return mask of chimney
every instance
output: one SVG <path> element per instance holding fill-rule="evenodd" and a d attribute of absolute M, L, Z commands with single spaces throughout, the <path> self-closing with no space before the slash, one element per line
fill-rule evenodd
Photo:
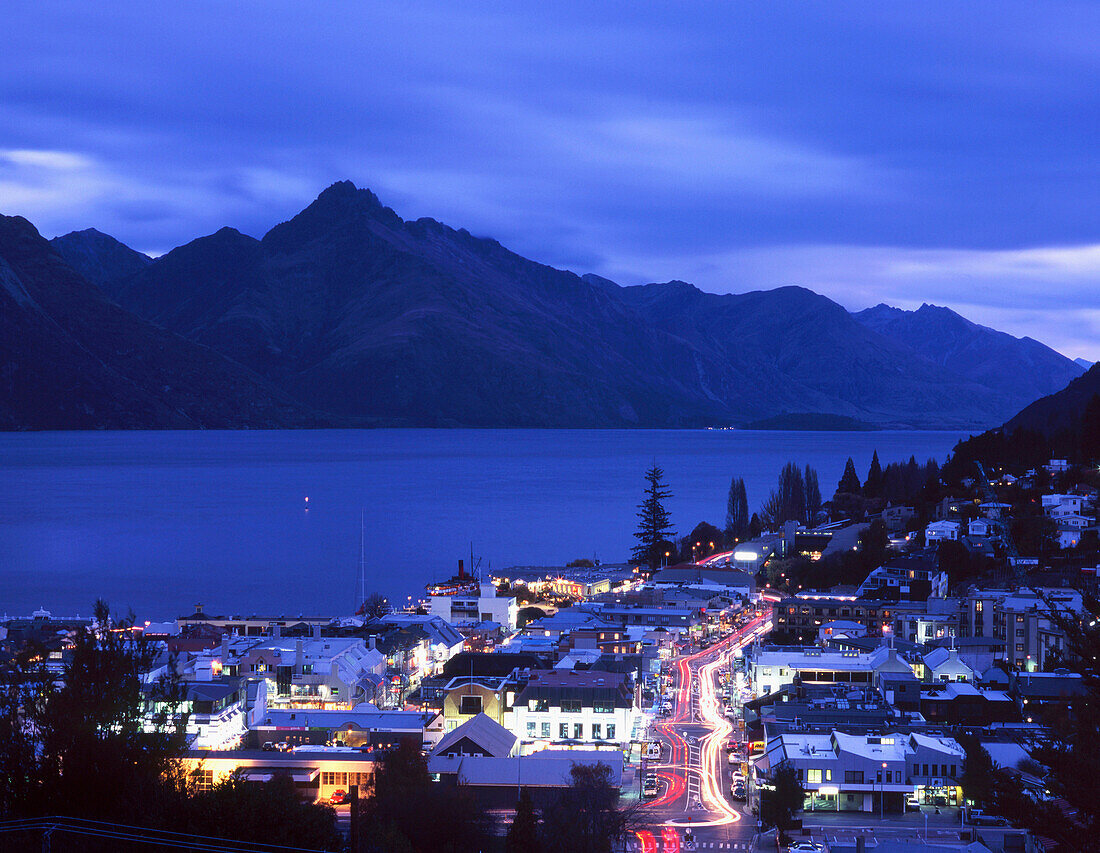
<path fill-rule="evenodd" d="M 229 655 L 229 634 L 227 632 L 222 634 L 221 643 L 220 658 L 223 665 L 226 663 Z"/>
<path fill-rule="evenodd" d="M 321 627 L 318 623 L 312 626 L 312 639 L 317 640 L 321 638 Z"/>
<path fill-rule="evenodd" d="M 303 641 L 300 637 L 296 642 L 295 651 L 295 673 L 301 674 L 304 666 L 304 656 Z"/>
<path fill-rule="evenodd" d="M 373 650 L 376 649 L 376 635 L 371 634 L 368 639 L 369 648 Z"/>
<path fill-rule="evenodd" d="M 866 842 L 865 838 L 861 836 L 857 836 L 856 841 L 856 853 L 865 853 L 866 849 Z"/>
<path fill-rule="evenodd" d="M 277 624 L 271 625 L 271 634 L 272 638 L 277 639 L 281 638 L 281 626 Z"/>
<path fill-rule="evenodd" d="M 465 577 L 463 560 L 459 558 L 458 565 L 458 576 L 460 579 Z"/>

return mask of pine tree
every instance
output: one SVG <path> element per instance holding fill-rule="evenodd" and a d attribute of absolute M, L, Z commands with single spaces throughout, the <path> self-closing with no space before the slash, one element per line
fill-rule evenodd
<path fill-rule="evenodd" d="M 882 495 L 884 477 L 883 472 L 876 449 L 874 452 L 866 480 L 863 485 L 863 491 L 864 495 L 870 498 L 878 497 Z"/>
<path fill-rule="evenodd" d="M 837 492 L 844 493 L 858 494 L 860 490 L 861 486 L 854 464 L 853 459 L 849 457 L 846 464 L 843 475 L 838 483 Z"/>
<path fill-rule="evenodd" d="M 817 471 L 807 464 L 804 474 L 805 500 L 807 521 L 811 525 L 815 522 L 816 517 L 822 506 L 822 499 Z"/>
<path fill-rule="evenodd" d="M 746 487 L 742 478 L 733 478 L 731 482 L 727 503 L 727 513 L 725 531 L 728 542 L 743 539 L 748 531 L 749 516 Z"/>
<path fill-rule="evenodd" d="M 644 474 L 647 484 L 644 501 L 638 505 L 638 527 L 634 535 L 637 543 L 633 550 L 631 559 L 635 562 L 648 564 L 651 571 L 658 568 L 661 555 L 660 543 L 672 538 L 674 534 L 670 515 L 663 502 L 673 496 L 663 482 L 664 472 L 659 466 L 655 465 Z"/>

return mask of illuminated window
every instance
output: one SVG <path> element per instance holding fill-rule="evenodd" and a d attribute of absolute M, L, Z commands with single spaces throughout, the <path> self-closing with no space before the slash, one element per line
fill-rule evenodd
<path fill-rule="evenodd" d="M 822 783 L 822 769 L 807 769 L 807 783 Z"/>

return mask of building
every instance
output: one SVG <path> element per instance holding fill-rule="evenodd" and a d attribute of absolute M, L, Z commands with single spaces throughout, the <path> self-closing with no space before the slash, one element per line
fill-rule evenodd
<path fill-rule="evenodd" d="M 635 707 L 633 684 L 629 674 L 594 670 L 555 670 L 547 672 L 532 672 L 527 683 L 516 697 L 512 730 L 526 742 L 627 745 L 631 740 L 639 714 Z"/>
<path fill-rule="evenodd" d="M 945 598 L 948 590 L 948 575 L 938 567 L 934 551 L 924 551 L 917 554 L 897 557 L 872 570 L 857 590 L 856 594 L 858 598 L 875 599 L 887 598 L 922 601 L 932 598 Z"/>
<path fill-rule="evenodd" d="M 244 617 L 240 615 L 226 616 L 212 616 L 205 613 L 201 603 L 196 605 L 194 614 L 179 617 L 176 622 L 182 631 L 189 626 L 204 625 L 214 627 L 227 634 L 252 637 L 274 636 L 277 627 L 284 634 L 287 629 L 297 626 L 304 626 L 308 630 L 329 626 L 332 621 L 331 617 L 306 616 L 288 617 L 284 615 L 276 616 L 262 616 L 254 614 Z"/>
<path fill-rule="evenodd" d="M 482 712 L 445 734 L 433 748 L 431 754 L 433 758 L 442 756 L 451 758 L 465 756 L 511 757 L 519 754 L 519 740 L 514 734 Z"/>
<path fill-rule="evenodd" d="M 833 684 L 866 685 L 871 684 L 874 667 L 871 654 L 814 647 L 764 647 L 749 651 L 746 656 L 746 671 L 752 691 L 759 697 L 776 692 L 786 685 L 793 683 L 796 677 L 804 684 Z"/>
<path fill-rule="evenodd" d="M 237 771 L 245 781 L 268 782 L 277 775 L 287 775 L 292 779 L 299 794 L 307 800 L 326 803 L 336 790 L 348 791 L 351 785 L 358 785 L 361 790 L 368 787 L 374 771 L 376 755 L 351 748 L 311 747 L 300 747 L 288 752 L 277 752 L 260 750 L 194 751 L 186 753 L 183 760 L 185 769 L 195 782 L 199 790 L 208 790 Z"/>
<path fill-rule="evenodd" d="M 319 637 L 319 629 L 315 629 L 315 636 L 308 639 L 273 636 L 269 639 L 225 641 L 214 665 L 227 675 L 265 680 L 267 706 L 274 708 L 328 708 L 350 710 L 360 703 L 374 700 L 385 668 L 385 658 L 362 638 Z"/>
<path fill-rule="evenodd" d="M 925 540 L 927 544 L 943 541 L 957 541 L 959 538 L 960 526 L 958 522 L 950 521 L 936 521 L 927 525 L 925 529 Z"/>
<path fill-rule="evenodd" d="M 497 622 L 509 633 L 516 631 L 518 609 L 516 597 L 499 595 L 493 583 L 481 583 L 476 594 L 462 592 L 451 595 L 429 595 L 429 615 L 438 617 L 452 625 L 483 622 Z"/>
<path fill-rule="evenodd" d="M 484 715 L 496 723 L 512 729 L 512 713 L 517 694 L 526 682 L 527 675 L 514 670 L 506 675 L 463 675 L 452 678 L 443 689 L 444 696 L 442 706 L 445 734 L 450 732 L 479 715 Z"/>
<path fill-rule="evenodd" d="M 931 650 L 923 658 L 927 675 L 930 681 L 937 682 L 968 682 L 973 683 L 977 680 L 974 670 L 960 659 L 958 651 L 954 648 L 946 648 L 941 646 Z"/>
<path fill-rule="evenodd" d="M 964 634 L 971 637 L 990 637 L 1005 643 L 1002 659 L 1010 668 L 1032 671 L 1043 668 L 1052 654 L 1052 660 L 1059 660 L 1065 652 L 1065 635 L 1051 619 L 1052 609 L 1072 613 L 1080 613 L 1083 605 L 1081 594 L 1075 590 L 1062 588 L 1022 588 L 1018 590 L 970 590 L 965 603 Z"/>
<path fill-rule="evenodd" d="M 202 682 L 185 682 L 182 686 L 182 703 L 177 707 L 147 699 L 145 703 L 146 728 L 150 731 L 155 729 L 157 715 L 180 713 L 187 715 L 185 734 L 188 748 L 195 750 L 216 750 L 231 749 L 240 745 L 247 732 L 246 692 L 239 678 L 220 678 Z M 147 685 L 144 692 L 151 693 L 153 685 Z"/>
<path fill-rule="evenodd" d="M 339 710 L 283 710 L 263 709 L 251 727 L 251 742 L 254 747 L 262 747 L 265 742 L 286 743 L 292 746 L 307 745 L 331 745 L 373 749 L 386 749 L 410 738 L 419 745 L 436 743 L 443 734 L 443 721 L 440 713 L 391 710 L 380 710 L 367 704 L 351 711 Z"/>
<path fill-rule="evenodd" d="M 1022 719 L 1026 722 L 1031 722 L 1038 717 L 1037 710 L 1047 706 L 1070 706 L 1088 694 L 1081 674 L 1062 670 L 1051 672 L 1015 672 L 1010 674 L 1010 693 L 1015 701 Z"/>
<path fill-rule="evenodd" d="M 820 626 L 826 622 L 839 620 L 856 622 L 865 626 L 868 634 L 881 635 L 885 627 L 888 632 L 899 606 L 898 602 L 857 598 L 853 595 L 845 595 L 814 593 L 800 593 L 795 596 L 782 599 L 776 603 L 774 617 L 776 632 L 787 642 L 807 644 L 817 642 Z"/>
<path fill-rule="evenodd" d="M 921 691 L 920 708 L 922 716 L 932 725 L 961 725 L 983 727 L 993 723 L 1016 722 L 1021 718 L 1011 698 L 1004 691 L 982 690 L 967 682 L 950 682 L 924 685 Z"/>
<path fill-rule="evenodd" d="M 947 805 L 961 805 L 963 795 L 957 779 L 962 775 L 965 752 L 954 739 L 920 734 L 855 735 L 834 731 L 828 734 L 787 732 L 768 741 L 764 756 L 756 762 L 758 772 L 767 780 L 780 765 L 788 764 L 795 769 L 806 791 L 805 810 L 903 812 L 906 798 L 914 794 L 920 802 L 931 804 L 940 799 Z"/>
<path fill-rule="evenodd" d="M 601 619 L 613 625 L 628 626 L 640 626 L 648 628 L 662 627 L 687 631 L 703 622 L 705 617 L 705 609 L 698 607 L 635 606 L 627 604 L 604 604 L 596 611 Z"/>

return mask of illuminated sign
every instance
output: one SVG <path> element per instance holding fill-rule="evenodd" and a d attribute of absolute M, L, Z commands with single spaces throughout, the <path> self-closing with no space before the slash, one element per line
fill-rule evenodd
<path fill-rule="evenodd" d="M 758 553 L 754 551 L 740 550 L 739 551 L 735 551 L 733 555 L 735 560 L 740 561 L 756 561 L 758 558 Z"/>

